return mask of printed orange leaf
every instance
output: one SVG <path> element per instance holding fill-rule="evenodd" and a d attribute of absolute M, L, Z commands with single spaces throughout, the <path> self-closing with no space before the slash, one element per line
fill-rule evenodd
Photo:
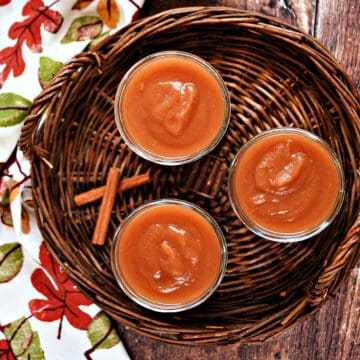
<path fill-rule="evenodd" d="M 116 0 L 99 0 L 99 1 L 96 8 L 97 12 L 102 19 L 105 24 L 110 28 L 115 28 L 120 18 L 120 13 Z"/>
<path fill-rule="evenodd" d="M 19 193 L 19 186 L 17 185 L 19 182 L 15 180 L 12 180 L 11 183 L 10 192 L 10 196 L 9 200 L 11 204 L 12 203 Z"/>
<path fill-rule="evenodd" d="M 72 10 L 81 10 L 89 6 L 94 0 L 77 0 L 75 4 L 73 5 Z"/>
<path fill-rule="evenodd" d="M 22 206 L 21 217 L 21 230 L 24 234 L 28 234 L 30 231 L 30 220 L 29 215 L 26 209 Z"/>

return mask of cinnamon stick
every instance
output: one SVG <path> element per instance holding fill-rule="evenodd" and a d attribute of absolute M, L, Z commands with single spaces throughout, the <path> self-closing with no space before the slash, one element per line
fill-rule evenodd
<path fill-rule="evenodd" d="M 102 245 L 105 243 L 106 235 L 111 216 L 111 214 L 114 204 L 116 198 L 116 194 L 119 180 L 120 172 L 119 168 L 110 168 L 107 178 L 102 201 L 100 207 L 98 216 L 95 228 L 92 239 L 92 243 L 96 245 Z"/>
<path fill-rule="evenodd" d="M 146 184 L 150 182 L 150 176 L 149 172 L 134 176 L 127 178 L 125 178 L 120 181 L 118 185 L 117 191 L 120 192 L 142 185 Z M 81 206 L 92 202 L 102 198 L 104 195 L 105 190 L 105 186 L 101 186 L 96 188 L 74 196 L 74 201 L 77 206 Z"/>

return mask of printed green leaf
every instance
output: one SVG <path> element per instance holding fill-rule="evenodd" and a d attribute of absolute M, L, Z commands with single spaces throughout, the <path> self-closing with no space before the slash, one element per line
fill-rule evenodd
<path fill-rule="evenodd" d="M 22 267 L 24 257 L 23 255 L 22 248 L 20 244 L 15 242 L 16 243 L 8 243 L 0 246 L 0 283 L 10 282 L 14 277 L 18 274 Z"/>
<path fill-rule="evenodd" d="M 43 87 L 50 82 L 56 73 L 62 68 L 64 64 L 63 63 L 50 58 L 50 57 L 41 56 L 39 60 L 39 80 L 42 87 Z"/>
<path fill-rule="evenodd" d="M 0 96 L 0 127 L 6 127 L 15 125 L 20 123 L 27 115 L 32 102 L 17 94 L 11 93 L 2 93 Z"/>
<path fill-rule="evenodd" d="M 112 347 L 119 343 L 120 339 L 108 316 L 105 313 L 101 312 L 95 316 L 93 320 L 90 324 L 88 328 L 88 337 L 93 347 L 99 349 L 107 349 Z"/>
<path fill-rule="evenodd" d="M 0 204 L 5 205 L 5 204 L 9 204 L 10 202 L 10 191 L 8 187 L 7 187 L 2 194 L 0 200 Z"/>
<path fill-rule="evenodd" d="M 100 35 L 102 31 L 103 27 L 103 23 L 100 17 L 96 16 L 83 16 L 77 18 L 73 20 L 67 32 L 61 41 L 62 44 L 64 44 L 75 41 L 89 40 L 94 39 Z"/>
<path fill-rule="evenodd" d="M 17 360 L 23 360 L 32 359 L 41 360 L 45 359 L 43 350 L 42 350 L 38 333 L 33 331 L 32 330 L 29 320 L 22 316 L 21 318 L 13 322 L 5 328 L 4 334 L 10 342 L 11 348 Z"/>
<path fill-rule="evenodd" d="M 90 42 L 89 43 L 87 47 L 88 50 L 90 50 L 97 46 L 99 43 L 109 36 L 109 32 L 106 32 L 104 33 Z"/>

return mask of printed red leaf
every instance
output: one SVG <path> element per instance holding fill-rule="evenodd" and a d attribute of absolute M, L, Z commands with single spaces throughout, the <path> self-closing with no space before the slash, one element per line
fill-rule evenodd
<path fill-rule="evenodd" d="M 38 320 L 46 322 L 51 322 L 60 319 L 63 315 L 63 309 L 56 301 L 52 302 L 47 300 L 34 299 L 36 300 L 31 300 L 29 303 L 29 307 L 31 312 L 33 316 L 35 316 Z"/>
<path fill-rule="evenodd" d="M 34 22 L 37 25 L 35 19 L 28 18 L 21 22 L 14 22 L 11 26 L 8 34 L 10 38 L 15 40 L 18 39 L 22 42 L 25 40 L 29 41 L 29 37 L 37 39 L 36 40 L 36 42 L 41 41 L 40 26 L 34 26 Z M 32 28 L 32 32 L 28 33 L 30 28 Z"/>
<path fill-rule="evenodd" d="M 137 20 L 138 19 L 140 15 L 140 11 L 138 10 L 137 10 L 133 13 L 131 21 L 133 22 Z"/>
<path fill-rule="evenodd" d="M 6 80 L 10 72 L 12 71 L 14 76 L 18 76 L 22 74 L 25 68 L 25 63 L 22 56 L 22 52 L 21 48 L 18 44 L 12 47 L 7 47 L 0 51 L 0 64 L 5 64 L 5 68 L 1 71 L 1 79 L 3 83 Z"/>
<path fill-rule="evenodd" d="M 42 0 L 29 0 L 24 6 L 22 11 L 22 15 L 24 16 L 31 15 L 44 5 Z"/>
<path fill-rule="evenodd" d="M 10 0 L 0 0 L 0 6 L 4 6 L 10 3 L 12 1 Z"/>
<path fill-rule="evenodd" d="M 2 340 L 0 340 L 0 360 L 16 360 L 16 359 L 12 351 L 9 343 L 8 340 L 4 339 Z"/>
<path fill-rule="evenodd" d="M 34 288 L 39 292 L 49 299 L 55 298 L 57 296 L 58 290 L 54 287 L 53 283 L 46 274 L 41 268 L 36 268 L 38 269 L 35 269 L 31 276 L 31 281 Z M 59 298 L 61 298 L 61 294 L 59 294 Z"/>
<path fill-rule="evenodd" d="M 49 6 L 45 6 L 42 0 L 29 0 L 23 8 L 22 14 L 26 18 L 22 21 L 13 23 L 9 30 L 8 34 L 10 38 L 16 40 L 16 45 L 5 48 L 0 51 L 0 64 L 4 64 L 5 66 L 0 75 L 0 85 L 5 82 L 11 72 L 13 72 L 14 77 L 21 75 L 25 68 L 25 63 L 23 59 L 22 48 L 24 44 L 33 52 L 37 53 L 42 51 L 42 46 L 41 26 L 46 31 L 53 33 L 57 32 L 63 21 L 62 15 L 58 12 L 50 9 L 53 4 Z"/>
<path fill-rule="evenodd" d="M 47 8 L 46 12 L 42 15 L 44 16 L 43 23 L 45 31 L 52 33 L 56 33 L 59 29 L 60 28 L 63 21 L 63 17 L 62 16 L 59 12 L 51 10 Z"/>
<path fill-rule="evenodd" d="M 42 0 L 31 0 L 24 6 L 22 15 L 27 17 L 26 19 L 20 22 L 15 22 L 10 28 L 9 33 L 9 37 L 13 39 L 19 39 L 19 41 L 25 41 L 30 50 L 37 53 L 41 47 L 42 38 L 41 37 L 41 26 L 43 25 L 45 30 L 49 32 L 54 33 L 58 30 L 62 22 L 62 15 L 56 11 L 51 10 L 47 7 L 45 7 Z"/>
<path fill-rule="evenodd" d="M 58 264 L 51 255 L 50 253 L 44 244 L 43 243 L 40 247 L 39 252 L 39 258 L 41 266 L 45 269 L 52 279 L 54 279 L 56 283 L 64 284 L 65 282 L 69 280 L 66 274 L 60 267 Z"/>
<path fill-rule="evenodd" d="M 77 294 L 72 294 L 67 301 L 72 305 L 65 308 L 65 316 L 71 325 L 77 329 L 86 330 L 92 320 L 91 316 L 78 308 L 74 303 L 78 303 L 78 305 L 90 305 L 91 303 L 84 304 L 83 295 L 79 293 L 75 293 Z"/>
<path fill-rule="evenodd" d="M 62 319 L 66 318 L 71 325 L 78 329 L 86 329 L 91 321 L 91 317 L 78 307 L 91 305 L 92 301 L 79 291 L 74 284 L 61 269 L 59 265 L 52 257 L 44 244 L 40 245 L 39 259 L 43 269 L 39 268 L 32 272 L 31 281 L 35 289 L 43 295 L 46 299 L 34 299 L 29 302 L 29 308 L 32 315 L 41 321 L 50 322 L 60 319 L 58 338 L 61 338 Z"/>
<path fill-rule="evenodd" d="M 44 29 L 49 32 L 53 33 L 57 32 L 62 23 L 63 19 L 62 15 L 58 12 L 50 9 L 50 6 L 45 6 L 42 0 L 29 0 L 25 5 L 22 12 L 22 16 L 28 16 L 28 20 L 23 23 L 32 25 L 33 21 L 38 26 L 44 25 Z"/>

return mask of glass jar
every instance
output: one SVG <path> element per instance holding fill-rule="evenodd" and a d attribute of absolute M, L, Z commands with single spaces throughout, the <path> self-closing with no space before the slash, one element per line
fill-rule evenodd
<path fill-rule="evenodd" d="M 211 296 L 222 281 L 225 272 L 227 260 L 227 250 L 223 234 L 217 222 L 206 212 L 196 205 L 186 201 L 175 199 L 162 199 L 145 204 L 134 210 L 120 225 L 115 235 L 111 255 L 112 267 L 117 280 L 124 293 L 141 306 L 159 312 L 177 312 L 190 309 L 201 304 Z"/>
<path fill-rule="evenodd" d="M 242 222 L 254 233 L 264 238 L 281 242 L 292 242 L 304 240 L 314 236 L 326 228 L 333 220 L 337 214 L 343 202 L 344 194 L 344 177 L 341 165 L 335 153 L 324 140 L 310 132 L 300 129 L 284 127 L 265 131 L 255 136 L 242 146 L 236 155 L 230 167 L 228 184 L 229 198 L 234 211 Z"/>
<path fill-rule="evenodd" d="M 230 97 L 224 81 L 216 69 L 205 60 L 191 53 L 180 51 L 162 51 L 147 56 L 136 63 L 128 70 L 120 82 L 116 94 L 114 108 L 115 120 L 120 133 L 126 144 L 137 154 L 143 158 L 162 165 L 179 165 L 195 161 L 211 151 L 221 140 L 228 126 L 230 115 Z"/>

